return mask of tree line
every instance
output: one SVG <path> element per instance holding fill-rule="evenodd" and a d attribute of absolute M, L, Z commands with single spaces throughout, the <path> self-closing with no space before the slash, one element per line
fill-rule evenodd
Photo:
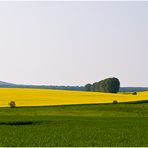
<path fill-rule="evenodd" d="M 119 91 L 120 87 L 120 82 L 118 78 L 112 77 L 114 78 L 109 78 L 102 80 L 98 82 L 96 82 L 92 84 L 89 83 L 85 85 L 85 89 L 86 91 L 101 92 L 116 93 Z"/>

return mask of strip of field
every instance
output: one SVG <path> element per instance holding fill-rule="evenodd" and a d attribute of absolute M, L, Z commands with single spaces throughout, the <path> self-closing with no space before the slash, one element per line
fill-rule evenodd
<path fill-rule="evenodd" d="M 85 105 L 69 105 L 61 106 L 39 107 L 29 107 L 7 108 L 0 108 L 0 147 L 39 147 L 62 147 L 60 146 L 67 147 L 85 147 L 83 146 L 92 147 L 113 147 L 147 147 L 148 145 L 148 103 L 138 104 L 126 104 L 107 104 Z"/>
<path fill-rule="evenodd" d="M 73 91 L 59 90 L 39 89 L 33 89 L 15 88 L 0 88 L 0 107 L 8 107 L 8 103 L 11 101 L 15 101 L 17 107 L 18 106 L 44 106 L 57 105 L 76 104 L 86 104 L 105 103 L 111 103 L 115 100 L 117 100 L 119 102 L 138 101 L 143 100 L 148 100 L 148 92 L 138 92 L 138 94 L 137 95 L 133 95 L 129 93 L 123 93 L 113 94 L 107 93 L 93 92 Z"/>

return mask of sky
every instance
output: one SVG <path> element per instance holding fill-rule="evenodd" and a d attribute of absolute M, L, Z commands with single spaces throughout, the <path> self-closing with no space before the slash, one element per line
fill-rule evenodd
<path fill-rule="evenodd" d="M 39 1 L 38 2 L 32 1 L 21 2 L 17 1 L 13 2 L 4 2 L 0 1 L 0 81 L 3 81 L 21 84 L 71 85 L 84 85 L 88 83 L 92 83 L 110 77 L 118 77 L 122 86 L 148 86 L 148 6 L 148 2 L 130 2 L 112 1 L 108 2 L 90 1 L 62 1 L 43 1 L 45 2 Z"/>

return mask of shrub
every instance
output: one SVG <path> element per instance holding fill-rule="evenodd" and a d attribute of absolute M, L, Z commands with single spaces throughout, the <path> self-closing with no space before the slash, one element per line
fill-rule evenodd
<path fill-rule="evenodd" d="M 14 101 L 11 101 L 9 104 L 10 107 L 12 108 L 16 107 L 16 105 Z"/>
<path fill-rule="evenodd" d="M 137 95 L 137 92 L 133 92 L 132 95 Z"/>
<path fill-rule="evenodd" d="M 119 101 L 115 100 L 114 99 L 113 104 L 117 104 L 118 102 Z"/>

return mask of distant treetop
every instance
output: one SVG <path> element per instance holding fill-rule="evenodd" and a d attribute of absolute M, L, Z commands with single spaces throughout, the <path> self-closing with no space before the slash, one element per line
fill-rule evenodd
<path fill-rule="evenodd" d="M 91 83 L 85 85 L 85 90 L 88 91 L 101 92 L 116 93 L 119 91 L 120 87 L 120 82 L 118 78 L 112 77 L 114 78 L 109 78 L 102 80 L 98 82 L 96 82 L 92 84 L 89 84 Z"/>

